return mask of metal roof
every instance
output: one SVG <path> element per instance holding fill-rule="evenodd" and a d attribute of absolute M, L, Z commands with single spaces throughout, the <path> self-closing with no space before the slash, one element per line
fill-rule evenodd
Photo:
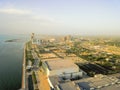
<path fill-rule="evenodd" d="M 65 83 L 59 84 L 59 86 L 60 90 L 77 90 L 77 87 L 74 82 L 67 82 Z"/>
<path fill-rule="evenodd" d="M 47 65 L 50 71 L 51 70 L 55 70 L 69 68 L 78 68 L 78 66 L 71 61 L 73 60 L 60 59 L 58 60 L 52 60 L 44 62 L 47 64 Z"/>

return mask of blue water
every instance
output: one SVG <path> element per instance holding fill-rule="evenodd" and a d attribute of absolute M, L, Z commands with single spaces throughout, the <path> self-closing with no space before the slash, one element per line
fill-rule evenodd
<path fill-rule="evenodd" d="M 23 47 L 26 40 L 26 37 L 18 35 L 0 35 L 0 90 L 16 90 L 20 89 L 21 85 L 21 81 L 22 69 L 22 65 L 23 51 Z M 11 39 L 20 39 L 20 41 L 16 42 L 6 42 L 4 41 L 8 40 Z"/>

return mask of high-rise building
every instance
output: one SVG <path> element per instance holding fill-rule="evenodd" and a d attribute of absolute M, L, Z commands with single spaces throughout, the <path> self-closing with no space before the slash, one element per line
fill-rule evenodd
<path fill-rule="evenodd" d="M 34 42 L 34 33 L 32 33 L 31 38 L 32 45 Z"/>
<path fill-rule="evenodd" d="M 40 39 L 36 37 L 34 33 L 33 32 L 31 36 L 31 40 L 32 44 L 35 44 L 40 45 L 41 44 L 41 40 Z"/>

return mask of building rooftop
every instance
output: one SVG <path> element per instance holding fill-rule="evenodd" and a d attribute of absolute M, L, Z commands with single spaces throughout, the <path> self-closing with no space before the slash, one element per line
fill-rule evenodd
<path fill-rule="evenodd" d="M 56 75 L 54 76 L 49 76 L 49 79 L 53 86 L 60 84 L 59 83 L 59 81 L 62 81 L 62 78 L 61 78 Z"/>
<path fill-rule="evenodd" d="M 52 86 L 53 84 L 52 88 L 53 86 L 55 90 L 58 90 L 57 88 L 59 88 L 59 90 L 75 90 L 80 90 L 79 86 L 77 85 L 73 82 L 69 80 L 65 81 L 67 80 L 63 80 L 63 78 L 57 76 L 57 75 L 55 76 L 50 76 L 49 79 Z"/>
<path fill-rule="evenodd" d="M 77 86 L 76 86 L 74 82 L 67 82 L 65 83 L 59 84 L 59 86 L 60 90 L 79 90 L 81 89 Z"/>
<path fill-rule="evenodd" d="M 118 83 L 119 81 L 120 83 L 119 79 L 115 78 L 116 77 L 111 77 L 103 75 L 96 75 L 95 77 L 87 78 L 75 81 L 75 83 L 79 85 L 80 88 L 85 88 L 87 90 L 92 89 L 94 89 L 98 90 L 96 89 L 105 90 L 118 90 L 117 87 L 113 86 L 115 87 L 112 87 L 117 89 L 103 89 L 105 88 L 109 88 L 109 87 L 114 85 Z M 120 89 L 120 86 L 119 87 Z"/>
<path fill-rule="evenodd" d="M 99 89 L 102 90 L 120 90 L 120 84 L 116 84 L 114 85 L 113 85 L 106 87 Z"/>
<path fill-rule="evenodd" d="M 120 90 L 120 80 L 112 76 L 113 77 L 104 75 L 99 74 L 101 75 L 96 75 L 95 77 L 91 77 L 78 80 L 72 81 L 68 80 L 64 80 L 60 77 L 56 76 L 53 76 L 49 77 L 49 79 L 51 83 L 55 89 L 56 90 L 58 90 L 58 89 L 55 88 L 59 88 L 59 90 L 114 90 Z"/>
<path fill-rule="evenodd" d="M 50 71 L 51 70 L 55 70 L 67 68 L 75 68 L 73 67 L 77 68 L 79 67 L 75 64 L 74 64 L 72 60 L 60 59 L 56 60 L 45 61 L 45 62 L 47 65 Z"/>

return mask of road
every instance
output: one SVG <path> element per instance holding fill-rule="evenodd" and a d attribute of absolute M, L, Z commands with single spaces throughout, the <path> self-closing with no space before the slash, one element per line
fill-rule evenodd
<path fill-rule="evenodd" d="M 21 86 L 22 84 L 21 89 L 25 90 L 23 89 L 26 89 L 26 79 L 25 81 L 26 75 L 25 74 L 26 68 L 25 70 L 26 64 L 25 66 L 26 62 L 26 58 L 25 55 L 26 57 L 25 53 L 26 47 L 25 45 L 24 48 L 23 60 L 22 73 L 22 82 Z"/>

